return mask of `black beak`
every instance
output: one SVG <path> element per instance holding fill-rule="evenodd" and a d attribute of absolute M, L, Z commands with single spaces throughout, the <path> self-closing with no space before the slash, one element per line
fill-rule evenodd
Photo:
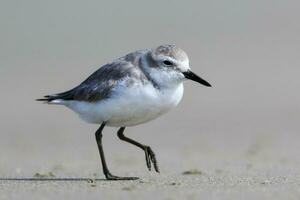
<path fill-rule="evenodd" d="M 184 74 L 185 78 L 195 81 L 208 87 L 211 87 L 211 84 L 206 81 L 191 71 L 189 70 L 185 72 L 182 73 Z"/>

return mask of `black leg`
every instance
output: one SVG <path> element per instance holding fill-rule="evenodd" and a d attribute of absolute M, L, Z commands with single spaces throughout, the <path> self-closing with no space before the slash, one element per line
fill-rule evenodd
<path fill-rule="evenodd" d="M 153 163 L 155 171 L 158 172 L 159 172 L 158 163 L 157 165 L 156 157 L 154 153 L 150 147 L 142 144 L 136 141 L 125 136 L 124 133 L 125 127 L 121 127 L 118 131 L 118 137 L 122 140 L 134 145 L 142 149 L 145 153 L 147 168 L 148 166 L 149 172 L 151 169 L 151 162 Z"/>
<path fill-rule="evenodd" d="M 104 121 L 96 132 L 95 134 L 98 147 L 102 164 L 103 170 L 103 172 L 107 180 L 134 180 L 139 179 L 136 177 L 119 177 L 111 174 L 108 169 L 105 159 L 103 148 L 102 141 L 102 131 L 104 128 L 106 123 Z"/>

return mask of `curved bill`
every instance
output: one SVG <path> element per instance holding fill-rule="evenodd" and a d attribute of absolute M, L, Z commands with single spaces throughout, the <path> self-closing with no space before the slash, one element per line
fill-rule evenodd
<path fill-rule="evenodd" d="M 212 87 L 210 86 L 212 85 L 205 80 L 200 77 L 191 71 L 189 70 L 185 72 L 183 72 L 183 74 L 185 77 L 186 78 L 197 82 L 208 87 Z"/>

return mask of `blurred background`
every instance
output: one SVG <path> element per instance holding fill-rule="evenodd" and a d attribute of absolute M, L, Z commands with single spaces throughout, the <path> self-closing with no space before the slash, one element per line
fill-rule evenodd
<path fill-rule="evenodd" d="M 128 128 L 126 132 L 128 136 L 151 146 L 156 153 L 163 174 L 176 174 L 189 169 L 197 169 L 209 173 L 218 172 L 231 173 L 296 174 L 300 172 L 300 156 L 299 152 L 300 140 L 300 100 L 299 85 L 300 63 L 299 59 L 300 45 L 299 2 L 291 0 L 213 1 L 209 0 L 181 1 L 76 1 L 64 0 L 56 1 L 16 0 L 6 1 L 2 0 L 0 8 L 0 89 L 1 93 L 0 116 L 0 176 L 5 177 L 31 176 L 37 172 L 53 171 L 57 176 L 89 176 L 95 173 L 102 177 L 100 161 L 94 135 L 97 125 L 87 124 L 79 119 L 73 112 L 64 107 L 45 105 L 34 100 L 44 95 L 64 91 L 77 85 L 102 65 L 125 54 L 139 49 L 155 47 L 164 43 L 176 44 L 188 53 L 192 69 L 212 84 L 213 88 L 206 88 L 192 82 L 186 82 L 184 98 L 178 108 L 156 120 L 140 126 Z M 148 176 L 143 153 L 135 147 L 119 140 L 116 135 L 117 128 L 106 128 L 104 134 L 104 142 L 107 159 L 112 172 L 116 174 L 126 174 Z"/>

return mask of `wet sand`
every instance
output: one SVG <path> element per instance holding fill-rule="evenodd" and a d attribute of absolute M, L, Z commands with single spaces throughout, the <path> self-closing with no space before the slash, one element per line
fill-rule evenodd
<path fill-rule="evenodd" d="M 55 165 L 49 164 L 48 160 L 41 162 L 42 158 L 36 161 L 35 167 L 29 168 L 19 168 L 12 170 L 8 173 L 1 173 L 0 186 L 0 199 L 85 199 L 132 199 L 136 198 L 145 199 L 236 199 L 300 199 L 300 189 L 299 162 L 291 157 L 275 156 L 273 153 L 269 154 L 268 145 L 257 144 L 251 145 L 244 152 L 241 147 L 238 152 L 214 151 L 210 150 L 205 147 L 190 148 L 179 145 L 174 148 L 165 149 L 155 148 L 162 173 L 147 172 L 143 153 L 137 149 L 117 143 L 122 148 L 128 149 L 123 153 L 118 155 L 114 149 L 108 159 L 111 170 L 115 175 L 140 176 L 140 180 L 132 181 L 107 181 L 102 174 L 97 152 L 93 154 L 94 158 L 84 153 L 79 151 L 80 157 L 84 154 L 91 160 L 77 160 L 71 158 Z"/>
<path fill-rule="evenodd" d="M 143 177 L 139 180 L 135 181 L 108 181 L 101 179 L 83 179 L 62 178 L 64 179 L 54 178 L 47 180 L 20 179 L 18 180 L 0 180 L 0 185 L 1 191 L 0 198 L 3 199 L 83 199 L 131 199 L 135 198 L 150 199 L 215 199 L 287 199 L 299 199 L 300 191 L 299 189 L 300 177 L 294 176 L 244 175 L 221 175 L 219 174 L 185 175 L 176 174 L 168 176 L 148 177 Z"/>

